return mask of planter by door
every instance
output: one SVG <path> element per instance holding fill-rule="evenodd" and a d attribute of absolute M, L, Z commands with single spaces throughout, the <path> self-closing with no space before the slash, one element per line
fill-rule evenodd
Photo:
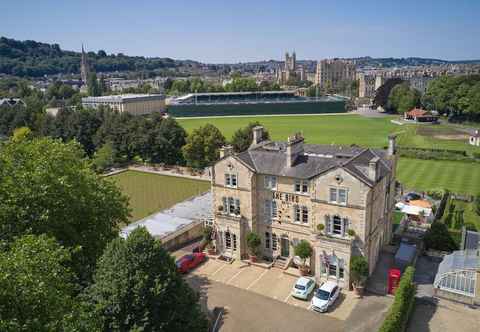
<path fill-rule="evenodd" d="M 284 257 L 289 257 L 290 253 L 289 255 L 290 244 L 288 238 L 281 238 L 281 256 Z"/>

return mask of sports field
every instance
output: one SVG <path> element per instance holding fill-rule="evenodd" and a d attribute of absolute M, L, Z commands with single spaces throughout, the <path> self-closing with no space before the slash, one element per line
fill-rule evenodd
<path fill-rule="evenodd" d="M 480 192 L 480 164 L 476 163 L 449 161 L 440 161 L 400 158 L 397 170 L 397 179 L 408 188 L 420 190 L 431 190 L 448 189 L 453 192 L 470 194 L 474 195 Z"/>
<path fill-rule="evenodd" d="M 450 125 L 398 125 L 391 123 L 391 119 L 398 119 L 398 116 L 389 116 L 381 118 L 370 118 L 357 115 L 301 115 L 297 116 L 236 117 L 181 119 L 177 121 L 189 132 L 207 123 L 211 123 L 220 129 L 226 138 L 230 139 L 235 131 L 253 121 L 258 121 L 269 131 L 273 140 L 285 140 L 289 135 L 302 130 L 307 143 L 326 144 L 341 144 L 346 145 L 355 144 L 368 147 L 383 147 L 387 145 L 387 137 L 390 133 L 399 135 L 397 141 L 400 146 L 462 150 L 470 152 L 478 151 L 480 149 L 467 144 L 467 137 L 465 133 Z"/>
<path fill-rule="evenodd" d="M 130 206 L 132 210 L 130 221 L 135 221 L 166 208 L 168 208 L 179 202 L 209 190 L 210 188 L 210 182 L 206 181 L 201 181 L 171 176 L 166 176 L 149 173 L 134 171 L 127 171 L 108 177 L 119 185 L 122 190 L 130 199 Z"/>
<path fill-rule="evenodd" d="M 398 134 L 398 142 L 399 146 L 464 150 L 471 152 L 480 150 L 467 144 L 467 138 L 460 138 L 464 133 L 449 125 L 404 125 L 400 126 L 389 122 L 399 116 L 391 116 L 380 118 L 370 118 L 357 115 L 321 115 L 319 116 L 302 116 L 246 117 L 209 118 L 197 119 L 179 119 L 179 123 L 189 132 L 207 123 L 211 123 L 219 128 L 227 139 L 231 138 L 235 130 L 253 121 L 258 121 L 267 128 L 273 140 L 285 140 L 288 136 L 297 131 L 302 131 L 307 143 L 326 144 L 340 144 L 347 145 L 356 144 L 361 146 L 381 148 L 387 146 L 387 136 L 393 133 Z M 455 192 L 475 194 L 480 191 L 480 164 L 474 163 L 409 159 L 402 159 L 399 164 L 398 171 L 398 179 L 408 187 L 412 189 L 424 190 L 431 189 L 448 189 Z"/>
<path fill-rule="evenodd" d="M 300 131 L 303 133 L 307 143 L 326 144 L 338 144 L 347 145 L 354 144 L 373 147 L 382 147 L 387 145 L 387 135 L 396 131 L 401 131 L 403 128 L 390 122 L 391 117 L 383 118 L 368 118 L 356 115 L 321 115 L 319 116 L 300 116 L 250 117 L 224 118 L 182 119 L 177 121 L 189 132 L 207 123 L 211 123 L 220 129 L 226 138 L 230 139 L 235 131 L 251 122 L 256 121 L 260 122 L 270 133 L 272 139 L 277 140 L 286 140 L 288 136 Z"/>

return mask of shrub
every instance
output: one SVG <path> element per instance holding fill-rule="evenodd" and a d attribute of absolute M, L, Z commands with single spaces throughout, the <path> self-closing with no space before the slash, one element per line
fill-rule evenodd
<path fill-rule="evenodd" d="M 350 268 L 352 280 L 355 283 L 363 283 L 366 279 L 368 277 L 369 271 L 368 263 L 365 257 L 361 256 L 353 256 L 351 259 L 350 264 Z"/>
<path fill-rule="evenodd" d="M 305 240 L 302 240 L 295 246 L 294 251 L 295 255 L 301 258 L 303 262 L 303 266 L 305 266 L 306 260 L 307 259 L 312 256 L 313 250 L 309 242 Z"/>
<path fill-rule="evenodd" d="M 425 245 L 427 249 L 432 249 L 444 251 L 450 251 L 457 250 L 457 246 L 454 240 L 451 236 L 449 232 L 446 224 L 441 222 L 434 222 L 431 227 L 427 232 L 424 239 Z"/>
<path fill-rule="evenodd" d="M 324 224 L 317 224 L 317 230 L 321 232 L 324 230 L 325 226 Z"/>
<path fill-rule="evenodd" d="M 250 254 L 253 255 L 257 255 L 258 253 L 258 249 L 261 243 L 261 239 L 260 239 L 259 235 L 253 232 L 250 232 L 247 236 L 247 244 L 250 250 Z"/>
<path fill-rule="evenodd" d="M 395 293 L 395 297 L 394 302 L 390 308 L 384 321 L 378 332 L 397 332 L 404 331 L 415 301 L 415 286 L 413 282 L 414 274 L 414 267 L 408 267 L 401 278 L 399 285 Z"/>
<path fill-rule="evenodd" d="M 348 229 L 347 232 L 348 235 L 352 237 L 355 236 L 355 231 L 352 229 Z"/>

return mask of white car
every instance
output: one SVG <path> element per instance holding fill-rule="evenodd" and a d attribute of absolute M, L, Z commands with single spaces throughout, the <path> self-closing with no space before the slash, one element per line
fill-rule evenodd
<path fill-rule="evenodd" d="M 309 278 L 304 277 L 300 277 L 296 282 L 291 292 L 292 296 L 297 298 L 306 300 L 311 292 L 314 290 L 315 286 L 316 285 L 314 280 Z"/>
<path fill-rule="evenodd" d="M 319 288 L 315 292 L 311 302 L 311 308 L 315 311 L 322 312 L 326 312 L 328 309 L 335 301 L 338 297 L 340 293 L 340 289 L 336 282 L 331 281 L 327 281 Z"/>

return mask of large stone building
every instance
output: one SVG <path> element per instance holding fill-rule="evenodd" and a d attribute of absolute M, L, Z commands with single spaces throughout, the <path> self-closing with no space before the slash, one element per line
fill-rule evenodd
<path fill-rule="evenodd" d="M 363 98 L 371 98 L 375 96 L 376 87 L 376 77 L 372 75 L 368 75 L 364 73 L 360 73 L 357 75 L 358 79 L 359 85 L 359 90 L 358 97 Z"/>
<path fill-rule="evenodd" d="M 297 65 L 296 58 L 296 54 L 294 51 L 291 56 L 286 51 L 285 58 L 284 67 L 277 71 L 277 81 L 279 84 L 286 85 L 295 82 L 299 81 L 303 81 L 307 79 L 306 69 L 302 66 Z"/>
<path fill-rule="evenodd" d="M 165 112 L 165 96 L 160 94 L 126 94 L 122 95 L 117 95 L 93 97 L 82 97 L 82 106 L 88 108 L 97 108 L 101 106 L 106 106 L 118 111 L 130 113 L 134 115 L 140 115 L 149 114 L 155 112 Z"/>
<path fill-rule="evenodd" d="M 337 88 L 342 81 L 351 81 L 355 80 L 356 76 L 356 69 L 355 64 L 351 61 L 339 59 L 325 59 L 318 62 L 317 65 L 315 84 L 322 88 Z"/>
<path fill-rule="evenodd" d="M 370 274 L 375 267 L 381 247 L 391 240 L 391 224 L 394 199 L 396 155 L 395 148 L 395 137 L 389 137 L 389 150 L 376 150 L 357 147 L 305 144 L 302 136 L 298 134 L 288 138 L 287 142 L 262 141 L 262 127 L 254 127 L 252 146 L 245 152 L 233 155 L 231 147 L 222 148 L 220 160 L 213 166 L 212 183 L 214 218 L 217 251 L 222 255 L 238 259 L 248 257 L 246 237 L 249 232 L 256 232 L 262 239 L 262 256 L 269 260 L 286 262 L 287 266 L 294 260 L 294 246 L 301 240 L 307 240 L 315 251 L 309 263 L 316 280 L 334 279 L 346 287 L 350 281 L 349 262 L 352 255 L 362 255 L 369 261 Z M 322 231 L 318 225 L 323 225 Z"/>

